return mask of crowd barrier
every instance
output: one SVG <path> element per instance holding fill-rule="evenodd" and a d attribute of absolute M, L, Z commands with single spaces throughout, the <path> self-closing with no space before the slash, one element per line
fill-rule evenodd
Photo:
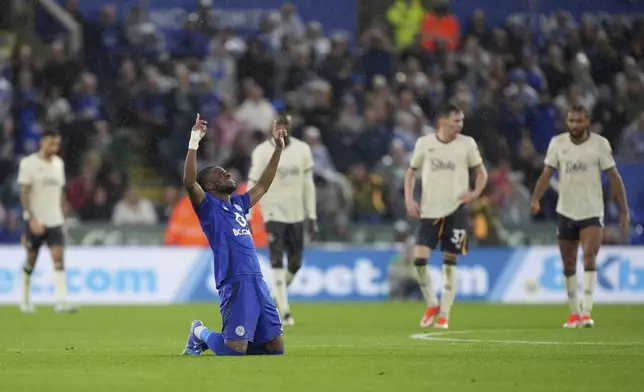
<path fill-rule="evenodd" d="M 81 304 L 107 304 L 122 305 L 145 304 L 168 304 L 217 301 L 217 292 L 213 280 L 212 256 L 209 250 L 154 247 L 70 247 L 66 252 L 69 297 L 70 301 Z M 459 261 L 457 299 L 506 303 L 560 303 L 566 301 L 561 264 L 556 246 L 516 249 L 475 249 Z M 306 249 L 304 266 L 289 289 L 293 301 L 382 301 L 388 298 L 388 267 L 399 251 L 392 248 L 325 247 Z M 603 247 L 597 258 L 598 282 L 596 296 L 596 303 L 644 303 L 644 247 Z M 0 304 L 17 304 L 21 297 L 20 288 L 24 251 L 18 246 L 0 247 Z M 49 303 L 53 300 L 52 265 L 48 251 L 43 251 L 32 277 L 32 298 L 35 303 Z M 441 260 L 438 251 L 430 258 L 431 272 L 437 289 L 441 287 Z M 259 258 L 266 281 L 272 273 L 267 253 L 260 251 Z M 584 270 L 580 262 L 579 271 Z"/>

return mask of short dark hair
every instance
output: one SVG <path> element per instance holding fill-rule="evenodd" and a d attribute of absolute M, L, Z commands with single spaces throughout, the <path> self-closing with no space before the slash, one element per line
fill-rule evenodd
<path fill-rule="evenodd" d="M 197 184 L 203 188 L 201 189 L 204 189 L 205 183 L 209 181 L 209 174 L 211 170 L 212 169 L 216 167 L 214 166 L 208 166 L 200 171 L 197 175 L 196 180 Z"/>
<path fill-rule="evenodd" d="M 437 114 L 438 114 L 438 118 L 445 118 L 450 116 L 455 113 L 461 113 L 462 111 L 459 107 L 453 104 L 444 104 L 439 107 Z"/>
<path fill-rule="evenodd" d="M 569 113 L 582 113 L 587 117 L 589 117 L 589 113 L 585 106 L 579 104 L 575 104 L 577 105 L 574 105 L 570 108 Z"/>
<path fill-rule="evenodd" d="M 41 138 L 48 137 L 59 137 L 60 135 L 60 133 L 55 130 L 51 129 L 45 129 L 41 134 Z"/>

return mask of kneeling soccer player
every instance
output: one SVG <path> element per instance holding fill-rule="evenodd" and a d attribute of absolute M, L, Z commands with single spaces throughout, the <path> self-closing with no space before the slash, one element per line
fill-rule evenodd
<path fill-rule="evenodd" d="M 286 130 L 274 121 L 273 128 L 275 147 L 267 167 L 252 189 L 240 196 L 231 196 L 237 187 L 230 173 L 219 167 L 208 167 L 197 174 L 196 156 L 200 141 L 205 135 L 207 125 L 198 115 L 192 131 L 184 169 L 184 183 L 203 231 L 213 252 L 216 285 L 220 296 L 220 308 L 223 324 L 221 333 L 209 330 L 198 319 L 192 322 L 190 332 L 183 354 L 192 356 L 199 355 L 208 348 L 218 355 L 224 356 L 273 354 L 279 355 L 284 353 L 282 326 L 277 308 L 263 279 L 257 254 L 245 216 L 251 207 L 256 204 L 269 188 L 275 176 L 286 136 Z"/>

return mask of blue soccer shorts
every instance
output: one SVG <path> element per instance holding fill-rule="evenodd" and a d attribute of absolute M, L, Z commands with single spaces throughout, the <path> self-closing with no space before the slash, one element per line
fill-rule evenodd
<path fill-rule="evenodd" d="M 261 276 L 250 276 L 240 278 L 224 284 L 219 288 L 220 304 L 220 309 L 222 316 L 222 334 L 225 341 L 246 340 L 258 345 L 265 344 L 282 335 L 283 331 L 280 317 L 267 285 Z"/>

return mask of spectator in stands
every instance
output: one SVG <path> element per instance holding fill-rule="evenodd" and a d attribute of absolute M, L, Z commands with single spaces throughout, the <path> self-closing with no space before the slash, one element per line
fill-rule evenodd
<path fill-rule="evenodd" d="M 50 44 L 51 54 L 49 60 L 45 65 L 40 76 L 41 81 L 45 87 L 57 87 L 61 89 L 61 95 L 66 98 L 72 97 L 75 78 L 80 70 L 80 68 L 77 62 L 67 57 L 65 53 L 65 43 L 61 40 L 55 40 Z"/>
<path fill-rule="evenodd" d="M 74 118 L 74 114 L 71 106 L 68 100 L 63 97 L 61 87 L 58 85 L 51 85 L 49 88 L 49 92 L 44 104 L 46 111 L 45 117 L 48 125 L 59 129 L 66 124 L 70 123 Z"/>
<path fill-rule="evenodd" d="M 374 170 L 382 179 L 383 189 L 383 198 L 389 210 L 389 215 L 396 219 L 405 219 L 406 215 L 406 209 L 404 201 L 404 178 L 408 165 L 407 153 L 406 148 L 403 142 L 399 140 L 395 140 L 391 143 L 389 152 L 381 161 Z"/>
<path fill-rule="evenodd" d="M 183 28 L 178 35 L 177 40 L 177 45 L 174 49 L 174 54 L 177 58 L 192 60 L 197 59 L 201 60 L 206 56 L 208 45 L 208 37 L 200 30 L 200 21 L 198 16 L 195 12 L 188 15 L 183 27 Z"/>
<path fill-rule="evenodd" d="M 209 75 L 212 81 L 212 89 L 225 97 L 237 99 L 237 63 L 234 57 L 230 53 L 224 40 L 211 40 L 209 55 L 201 65 L 201 72 Z"/>
<path fill-rule="evenodd" d="M 264 91 L 260 85 L 250 78 L 243 81 L 243 87 L 245 98 L 236 113 L 236 117 L 244 126 L 246 130 L 260 130 L 266 132 L 271 129 L 273 120 L 276 116 L 276 111 L 272 104 L 264 97 Z"/>
<path fill-rule="evenodd" d="M 441 49 L 455 50 L 459 47 L 460 29 L 458 19 L 453 15 L 449 13 L 449 2 L 444 0 L 436 0 L 432 9 L 427 11 L 422 22 L 422 28 L 421 35 L 423 48 L 431 52 Z"/>
<path fill-rule="evenodd" d="M 644 158 L 644 113 L 641 113 L 638 119 L 631 124 L 624 132 L 622 139 L 622 144 L 620 148 L 620 157 L 625 159 L 634 160 Z"/>
<path fill-rule="evenodd" d="M 12 210 L 5 211 L 0 204 L 0 244 L 11 244 L 20 242 L 22 235 L 22 228 L 19 223 L 18 214 L 16 211 Z"/>
<path fill-rule="evenodd" d="M 376 174 L 370 174 L 365 163 L 357 163 L 350 168 L 349 175 L 349 180 L 353 188 L 354 202 L 353 218 L 358 221 L 379 221 L 386 209 L 383 198 L 383 178 Z"/>
<path fill-rule="evenodd" d="M 321 23 L 314 20 L 307 25 L 306 34 L 304 41 L 304 45 L 312 56 L 314 60 L 315 65 L 326 59 L 330 52 L 331 48 L 331 43 L 329 39 L 323 35 L 323 27 Z M 296 34 L 295 37 L 299 37 Z"/>
<path fill-rule="evenodd" d="M 274 60 L 268 54 L 264 45 L 257 39 L 250 39 L 247 43 L 247 52 L 239 59 L 237 64 L 238 74 L 238 80 L 245 84 L 247 79 L 253 79 L 261 88 L 263 93 L 270 99 L 274 96 L 274 81 L 276 80 L 277 72 Z M 258 73 L 257 70 L 263 70 Z"/>
<path fill-rule="evenodd" d="M 309 146 L 312 152 L 314 165 L 313 169 L 315 175 L 325 178 L 329 178 L 336 171 L 327 148 L 321 141 L 319 129 L 311 126 L 304 128 L 303 135 L 303 139 Z"/>
<path fill-rule="evenodd" d="M 140 197 L 136 189 L 130 187 L 130 188 L 126 190 L 124 198 L 116 204 L 112 216 L 112 222 L 116 225 L 150 225 L 158 223 L 158 218 L 152 203 L 148 198 Z"/>
<path fill-rule="evenodd" d="M 167 186 L 164 190 L 163 199 L 162 203 L 156 206 L 156 210 L 159 222 L 163 222 L 164 223 L 168 222 L 174 208 L 177 204 L 179 200 L 180 196 L 179 189 L 173 186 Z"/>
<path fill-rule="evenodd" d="M 591 115 L 592 127 L 593 131 L 600 134 L 607 139 L 615 151 L 617 151 L 618 143 L 623 130 L 626 125 L 626 120 L 624 111 L 616 102 L 611 88 L 607 85 L 602 85 L 599 89 L 597 100 Z"/>
<path fill-rule="evenodd" d="M 76 92 L 71 100 L 75 118 L 82 121 L 94 122 L 104 119 L 106 114 L 104 105 L 98 93 L 97 79 L 95 75 L 86 72 L 82 74 Z"/>
<path fill-rule="evenodd" d="M 70 181 L 67 187 L 67 199 L 74 211 L 80 211 L 92 196 L 95 183 L 96 172 L 90 167 L 86 166 L 81 169 L 80 175 Z"/>
<path fill-rule="evenodd" d="M 135 4 L 131 9 L 125 25 L 125 32 L 133 51 L 151 60 L 155 59 L 165 53 L 166 49 L 166 39 L 162 33 L 155 24 L 148 20 L 145 10 L 141 5 Z"/>
<path fill-rule="evenodd" d="M 281 19 L 279 28 L 280 28 L 282 36 L 290 35 L 297 38 L 302 38 L 305 33 L 305 27 L 300 16 L 297 11 L 296 6 L 289 2 L 285 2 L 280 9 Z"/>
<path fill-rule="evenodd" d="M 530 130 L 530 134 L 537 153 L 545 156 L 546 151 L 552 137 L 556 136 L 563 127 L 561 123 L 563 116 L 552 102 L 552 98 L 547 90 L 543 90 L 539 95 L 539 103 L 528 111 L 526 122 Z"/>
<path fill-rule="evenodd" d="M 492 34 L 487 25 L 486 17 L 485 12 L 481 9 L 476 9 L 472 15 L 471 24 L 466 34 L 468 36 L 476 38 L 482 48 L 488 50 L 492 47 L 493 39 Z"/>
<path fill-rule="evenodd" d="M 110 221 L 112 214 L 112 208 L 114 207 L 109 204 L 108 195 L 106 191 L 103 187 L 99 186 L 94 189 L 92 197 L 82 206 L 79 212 L 80 219 L 83 221 L 98 222 L 103 222 Z"/>

